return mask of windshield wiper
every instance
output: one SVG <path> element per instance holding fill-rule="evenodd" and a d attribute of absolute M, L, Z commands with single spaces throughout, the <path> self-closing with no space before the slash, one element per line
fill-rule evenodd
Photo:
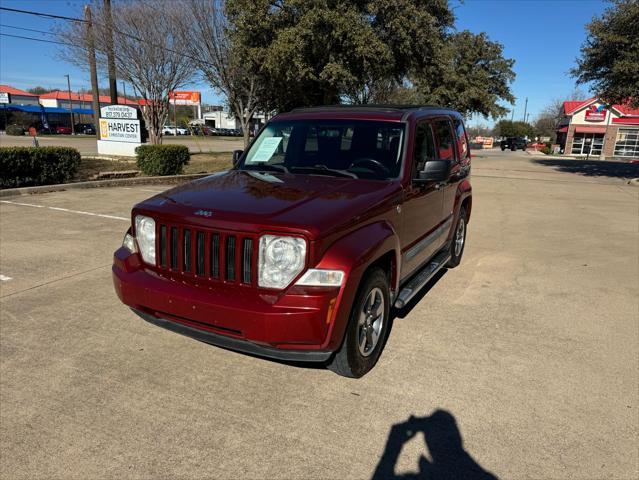
<path fill-rule="evenodd" d="M 286 173 L 290 173 L 288 168 L 282 164 L 270 164 L 264 163 L 266 164 L 249 165 L 245 165 L 245 168 L 250 167 L 247 169 L 261 171 L 268 170 L 281 172 Z"/>
<path fill-rule="evenodd" d="M 349 178 L 360 178 L 354 173 L 350 172 L 346 170 L 334 169 L 329 168 L 324 165 L 317 165 L 313 166 L 291 166 L 290 170 L 294 172 L 302 172 L 317 173 L 327 175 L 331 175 Z"/>

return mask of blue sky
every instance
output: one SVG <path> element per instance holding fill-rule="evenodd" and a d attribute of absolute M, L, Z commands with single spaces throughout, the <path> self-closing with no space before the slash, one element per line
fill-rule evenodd
<path fill-rule="evenodd" d="M 531 121 L 553 98 L 564 98 L 575 89 L 574 80 L 567 74 L 579 52 L 579 48 L 585 37 L 584 25 L 605 10 L 607 3 L 599 0 L 467 0 L 462 4 L 452 0 L 451 4 L 457 17 L 457 28 L 478 33 L 485 30 L 491 39 L 504 45 L 505 56 L 516 59 L 514 69 L 518 76 L 511 88 L 517 99 L 515 107 L 515 119 L 523 119 L 525 97 L 528 97 L 528 110 Z M 38 85 L 55 88 L 66 88 L 65 74 L 70 74 L 73 89 L 90 87 L 88 73 L 63 62 L 57 57 L 59 45 L 0 36 L 0 83 L 24 89 Z M 84 2 L 75 0 L 0 0 L 0 6 L 71 16 L 81 17 Z M 33 32 L 23 31 L 6 27 L 12 26 L 42 30 L 50 30 L 56 25 L 56 21 L 4 11 L 0 11 L 0 33 L 49 39 L 54 37 Z M 204 103 L 221 103 L 213 90 L 203 84 L 192 84 L 190 88 L 202 91 Z M 472 120 L 471 124 L 492 122 L 479 117 Z M 101 86 L 106 86 L 106 79 L 100 79 Z"/>

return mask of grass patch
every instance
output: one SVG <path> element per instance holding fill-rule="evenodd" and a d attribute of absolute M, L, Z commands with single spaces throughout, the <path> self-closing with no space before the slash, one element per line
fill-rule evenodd
<path fill-rule="evenodd" d="M 138 170 L 135 158 L 110 159 L 85 157 L 81 161 L 73 181 L 78 182 L 92 180 L 94 176 L 101 172 L 110 172 L 130 170 Z M 192 153 L 190 159 L 190 163 L 184 167 L 183 174 L 191 174 L 215 172 L 230 169 L 232 165 L 232 152 L 211 152 L 209 153 Z"/>
<path fill-rule="evenodd" d="M 101 172 L 106 172 L 130 170 L 137 170 L 137 167 L 135 159 L 112 159 L 90 158 L 82 158 L 76 174 L 73 180 L 77 182 L 87 181 L 91 180 L 94 176 Z"/>
<path fill-rule="evenodd" d="M 189 164 L 184 167 L 184 174 L 208 173 L 231 169 L 232 165 L 232 152 L 211 152 L 209 153 L 192 153 Z"/>

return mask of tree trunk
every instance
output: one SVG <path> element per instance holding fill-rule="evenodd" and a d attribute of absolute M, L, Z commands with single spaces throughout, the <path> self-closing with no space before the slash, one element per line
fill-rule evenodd
<path fill-rule="evenodd" d="M 244 147 L 245 151 L 250 141 L 250 119 L 245 119 L 245 117 L 243 117 L 241 121 L 242 125 L 241 124 L 243 135 Z"/>

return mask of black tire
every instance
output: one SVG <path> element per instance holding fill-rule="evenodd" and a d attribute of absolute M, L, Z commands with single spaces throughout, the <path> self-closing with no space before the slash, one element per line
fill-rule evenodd
<path fill-rule="evenodd" d="M 524 146 L 522 147 L 522 151 L 526 151 L 526 148 L 528 147 Z"/>
<path fill-rule="evenodd" d="M 451 258 L 446 265 L 447 268 L 454 268 L 459 265 L 465 248 L 466 232 L 467 230 L 466 225 L 467 217 L 466 208 L 462 207 L 460 210 L 452 238 L 450 249 Z M 457 248 L 457 236 L 461 225 L 462 231 L 461 233 L 462 237 L 462 243 L 460 249 Z"/>
<path fill-rule="evenodd" d="M 506 147 L 502 146 L 501 149 L 502 152 L 505 151 Z"/>
<path fill-rule="evenodd" d="M 384 346 L 390 323 L 390 306 L 389 283 L 387 275 L 379 268 L 375 268 L 367 273 L 362 280 L 353 304 L 349 320 L 341 347 L 336 353 L 328 365 L 329 369 L 339 375 L 352 378 L 360 378 L 372 369 L 376 363 Z M 359 323 L 360 316 L 363 312 L 365 306 L 364 304 L 371 294 L 375 296 L 380 291 L 383 298 L 383 304 L 378 307 L 383 316 L 377 340 L 373 347 L 366 355 L 362 354 L 358 340 L 361 329 Z M 367 334 L 365 336 L 364 352 L 369 344 Z"/>

